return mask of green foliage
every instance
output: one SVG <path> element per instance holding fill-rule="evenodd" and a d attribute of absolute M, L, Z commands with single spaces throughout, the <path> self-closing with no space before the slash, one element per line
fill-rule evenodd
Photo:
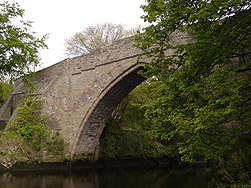
<path fill-rule="evenodd" d="M 164 146 L 156 140 L 155 140 L 153 136 L 147 132 L 140 130 L 124 129 L 115 124 L 107 124 L 102 134 L 100 139 L 101 147 L 101 151 L 100 156 L 106 158 L 113 158 L 126 159 L 131 158 L 152 157 L 158 157 L 163 156 L 166 154 Z"/>
<path fill-rule="evenodd" d="M 15 123 L 8 122 L 13 127 L 13 131 L 25 138 L 27 140 L 32 142 L 35 146 L 38 151 L 41 148 L 42 144 L 41 145 L 41 140 L 49 136 L 50 134 L 50 130 L 46 125 L 45 120 L 47 117 L 41 115 L 41 109 L 42 101 L 36 99 L 32 97 L 27 97 L 23 99 L 23 104 L 22 106 L 17 108 L 18 113 L 19 111 L 19 116 L 15 118 Z"/>
<path fill-rule="evenodd" d="M 113 117 L 107 124 L 102 134 L 100 139 L 101 147 L 101 157 L 110 158 L 126 158 L 155 157 L 159 157 L 163 156 L 167 154 L 166 149 L 163 144 L 158 141 L 155 136 L 152 132 L 151 124 L 149 120 L 145 119 L 144 114 L 145 110 L 143 104 L 151 101 L 153 96 L 149 94 L 148 84 L 144 82 L 133 90 L 121 103 L 116 109 Z"/>
<path fill-rule="evenodd" d="M 6 81 L 4 82 L 0 82 L 0 108 L 5 100 L 6 101 L 10 94 L 12 93 L 13 89 L 13 83 Z"/>
<path fill-rule="evenodd" d="M 41 48 L 45 48 L 47 47 L 44 42 L 47 37 L 46 35 L 39 39 L 34 36 L 35 33 L 30 31 L 32 21 L 25 21 L 21 20 L 24 14 L 24 10 L 19 8 L 19 5 L 16 3 L 10 4 L 7 2 L 0 4 L 0 69 L 1 81 L 5 76 L 9 76 L 12 78 L 20 76 L 32 72 L 35 66 L 37 66 L 39 62 L 39 54 L 38 50 Z M 20 20 L 19 27 L 12 23 L 14 18 Z"/>
<path fill-rule="evenodd" d="M 60 132 L 56 132 L 56 135 L 47 142 L 46 147 L 47 151 L 51 152 L 55 154 L 60 154 L 64 151 L 64 147 L 68 144 L 64 143 L 64 142 L 59 133 Z"/>
<path fill-rule="evenodd" d="M 148 78 L 156 78 L 151 80 L 149 84 L 158 85 L 156 97 L 151 104 L 146 105 L 147 111 L 146 115 L 154 124 L 154 131 L 159 138 L 170 141 L 169 150 L 178 151 L 184 161 L 194 161 L 198 157 L 202 156 L 206 159 L 215 159 L 235 164 L 233 156 L 239 155 L 241 150 L 245 159 L 250 162 L 250 132 L 251 127 L 250 120 L 251 116 L 250 107 L 250 56 L 250 26 L 251 18 L 249 1 L 231 0 L 213 1 L 205 0 L 192 1 L 182 0 L 152 0 L 142 7 L 146 14 L 142 18 L 151 24 L 145 28 L 145 35 L 136 37 L 137 42 L 135 45 L 146 53 L 148 57 L 152 57 L 151 63 L 146 67 L 147 71 L 143 75 Z M 174 32 L 187 32 L 192 41 L 187 44 L 172 46 L 170 42 Z M 233 182 L 247 182 L 251 180 L 237 178 L 237 174 L 243 169 L 231 166 L 226 171 L 236 171 L 232 175 Z M 165 56 L 165 50 L 170 47 L 176 50 L 172 57 Z"/>
<path fill-rule="evenodd" d="M 46 148 L 48 152 L 50 152 L 54 154 L 62 154 L 67 143 L 64 143 L 64 142 L 60 135 L 58 131 L 56 132 L 46 126 L 46 119 L 50 118 L 49 117 L 44 115 L 41 115 L 41 109 L 43 102 L 43 101 L 34 97 L 25 97 L 22 102 L 22 106 L 18 107 L 17 110 L 20 114 L 13 120 L 14 124 L 10 121 L 8 122 L 12 128 L 11 130 L 17 134 L 23 137 L 23 138 L 31 143 L 35 146 L 36 150 L 40 150 L 42 148 L 40 147 Z"/>

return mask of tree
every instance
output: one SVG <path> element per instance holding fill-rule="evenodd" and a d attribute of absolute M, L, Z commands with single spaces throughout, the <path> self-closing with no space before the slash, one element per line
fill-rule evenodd
<path fill-rule="evenodd" d="M 21 20 L 24 15 L 24 10 L 19 8 L 19 5 L 16 3 L 10 4 L 7 2 L 0 4 L 0 69 L 1 81 L 5 76 L 12 78 L 25 75 L 28 73 L 32 72 L 33 68 L 38 65 L 39 61 L 39 54 L 38 50 L 41 48 L 46 48 L 45 41 L 47 37 L 46 35 L 40 39 L 34 36 L 36 34 L 30 31 L 31 23 L 33 22 Z M 17 19 L 21 22 L 17 24 L 21 27 L 19 27 L 12 23 Z"/>
<path fill-rule="evenodd" d="M 151 62 L 146 68 L 146 72 L 142 74 L 148 78 L 153 77 L 152 84 L 158 84 L 158 96 L 154 102 L 148 105 L 147 117 L 153 119 L 155 124 L 155 131 L 157 136 L 172 143 L 169 147 L 169 151 L 178 150 L 183 160 L 192 161 L 199 157 L 203 156 L 205 160 L 212 159 L 218 160 L 223 164 L 222 171 L 226 180 L 234 184 L 238 182 L 250 183 L 250 174 L 247 173 L 250 166 L 251 151 L 249 146 L 251 129 L 250 121 L 251 117 L 250 109 L 250 44 L 251 40 L 250 25 L 251 21 L 250 6 L 250 1 L 238 0 L 200 0 L 196 1 L 184 0 L 148 0 L 148 4 L 142 7 L 146 14 L 142 18 L 151 24 L 144 29 L 145 35 L 136 37 L 136 46 L 146 52 L 147 56 L 152 58 Z M 186 32 L 193 40 L 192 44 L 171 46 L 170 42 L 173 32 Z M 171 47 L 177 50 L 172 57 L 165 57 L 165 50 Z M 228 164 L 232 164 L 233 168 L 227 169 Z"/>
<path fill-rule="evenodd" d="M 85 54 L 90 52 L 101 47 L 109 45 L 113 42 L 120 39 L 131 36 L 137 33 L 137 30 L 140 30 L 140 27 L 134 28 L 127 30 L 125 28 L 122 24 L 102 23 L 104 24 L 99 24 L 85 28 L 82 32 L 75 33 L 71 38 L 67 39 L 66 40 L 67 45 L 66 50 L 67 55 L 70 56 L 75 56 Z"/>

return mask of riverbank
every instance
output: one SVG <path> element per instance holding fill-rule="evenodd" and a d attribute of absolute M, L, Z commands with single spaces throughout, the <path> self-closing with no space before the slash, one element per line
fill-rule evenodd
<path fill-rule="evenodd" d="M 23 162 L 25 161 L 15 163 L 10 167 L 5 167 L 1 165 L 0 166 L 0 171 L 4 172 L 23 171 L 44 171 L 65 170 L 69 170 L 88 169 L 92 169 L 115 168 L 132 168 L 136 167 L 138 168 L 142 167 L 146 168 L 159 167 L 172 167 L 180 165 L 180 164 L 171 159 L 168 159 L 168 157 L 165 157 L 161 158 L 152 158 L 154 159 L 146 158 L 142 158 L 120 159 L 100 159 L 93 161 L 87 160 L 89 159 L 83 160 L 77 160 L 73 161 L 65 160 L 61 162 L 38 162 L 40 161 L 34 162 Z"/>
<path fill-rule="evenodd" d="M 147 157 L 149 156 L 141 157 L 134 157 L 126 156 L 113 158 L 109 157 L 101 157 L 97 160 L 93 160 L 89 158 L 77 158 L 69 160 L 64 158 L 63 154 L 50 152 L 47 151 L 46 154 L 42 151 L 36 150 L 32 144 L 21 136 L 9 131 L 2 132 L 0 134 L 0 171 L 27 171 L 60 170 L 84 169 L 93 168 L 107 168 L 142 167 L 172 167 L 184 165 L 187 165 L 187 163 L 182 163 L 180 160 L 166 156 L 156 157 Z"/>
<path fill-rule="evenodd" d="M 142 147 L 142 139 L 138 140 L 139 136 L 135 135 L 135 131 L 115 131 L 118 136 L 116 143 L 110 144 L 110 140 L 102 141 L 100 154 L 98 160 L 88 157 L 75 157 L 71 159 L 65 157 L 63 151 L 64 150 L 56 150 L 48 151 L 48 147 L 37 149 L 31 141 L 26 139 L 12 131 L 4 130 L 0 132 L 0 170 L 4 171 L 19 170 L 51 169 L 61 169 L 84 168 L 103 168 L 107 166 L 115 167 L 119 166 L 173 166 L 179 163 L 177 160 L 168 157 L 163 154 L 163 152 L 159 152 L 159 156 L 156 156 L 156 150 L 157 146 L 153 147 L 145 137 L 144 140 L 146 146 Z M 107 133 L 106 137 L 101 138 L 106 138 L 111 135 Z M 149 151 L 152 149 L 153 152 Z"/>
<path fill-rule="evenodd" d="M 159 158 L 142 158 L 120 159 L 100 159 L 93 161 L 87 160 L 77 160 L 73 161 L 65 160 L 61 162 L 32 162 L 34 163 L 28 162 L 19 162 L 14 164 L 8 168 L 0 165 L 0 173 L 9 172 L 18 172 L 20 171 L 25 172 L 34 171 L 38 172 L 39 171 L 43 172 L 44 171 L 48 172 L 50 171 L 54 172 L 60 170 L 58 171 L 81 170 L 88 170 L 111 169 L 140 169 L 163 168 L 172 169 L 176 168 L 178 169 L 187 168 L 191 168 L 210 167 L 215 166 L 216 162 L 205 162 L 201 161 L 189 163 L 181 162 L 168 157 L 163 157 Z"/>

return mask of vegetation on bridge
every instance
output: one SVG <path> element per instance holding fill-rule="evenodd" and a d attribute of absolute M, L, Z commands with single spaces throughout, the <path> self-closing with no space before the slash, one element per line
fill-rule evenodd
<path fill-rule="evenodd" d="M 66 145 L 58 133 L 47 127 L 46 120 L 50 117 L 42 115 L 41 110 L 41 106 L 43 101 L 34 97 L 26 97 L 21 101 L 22 105 L 17 108 L 18 113 L 17 117 L 13 120 L 8 122 L 9 129 L 7 130 L 0 131 L 0 156 L 3 160 L 0 160 L 0 164 L 6 167 L 10 167 L 14 164 L 20 162 L 27 162 L 46 161 L 47 157 L 42 155 L 41 149 L 45 149 L 47 151 L 47 155 L 54 155 L 54 160 L 59 159 L 55 156 L 63 153 L 65 145 Z"/>

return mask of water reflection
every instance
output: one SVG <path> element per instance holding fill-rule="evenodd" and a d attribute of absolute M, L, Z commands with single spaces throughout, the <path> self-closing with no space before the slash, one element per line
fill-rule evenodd
<path fill-rule="evenodd" d="M 199 168 L 195 169 L 187 168 L 185 169 L 149 169 L 151 170 L 133 169 L 100 170 L 98 171 L 92 170 L 64 172 L 28 172 L 21 172 L 0 174 L 0 182 L 1 188 L 119 188 L 168 188 L 166 187 L 175 188 L 206 188 L 210 178 L 212 172 L 210 168 Z"/>

